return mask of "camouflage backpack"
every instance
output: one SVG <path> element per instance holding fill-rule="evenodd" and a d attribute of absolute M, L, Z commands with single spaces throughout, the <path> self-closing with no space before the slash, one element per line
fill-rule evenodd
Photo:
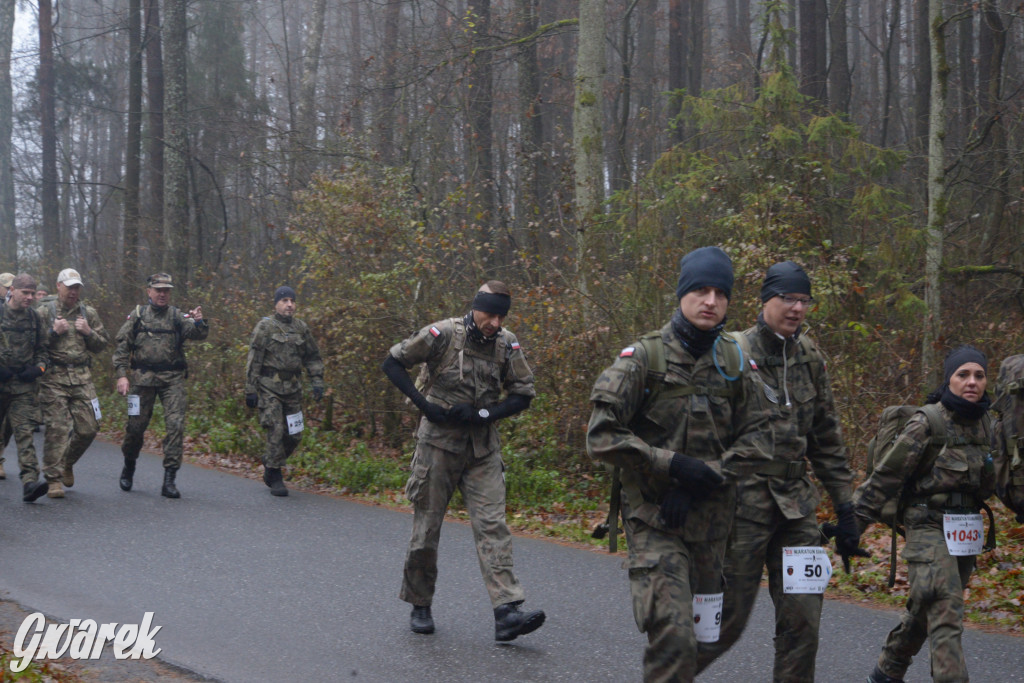
<path fill-rule="evenodd" d="M 999 422 L 997 428 L 1010 462 L 1010 477 L 1005 495 L 1019 513 L 1018 518 L 1024 517 L 1024 355 L 1013 355 L 1003 360 L 1000 366 L 996 382 L 995 401 L 992 408 L 998 415 Z"/>

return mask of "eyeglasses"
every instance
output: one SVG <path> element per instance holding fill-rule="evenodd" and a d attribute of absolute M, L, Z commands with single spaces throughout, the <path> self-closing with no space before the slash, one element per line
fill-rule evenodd
<path fill-rule="evenodd" d="M 793 307 L 801 303 L 805 308 L 810 306 L 814 303 L 814 299 L 811 297 L 792 297 L 788 295 L 782 294 L 779 297 L 787 307 Z"/>

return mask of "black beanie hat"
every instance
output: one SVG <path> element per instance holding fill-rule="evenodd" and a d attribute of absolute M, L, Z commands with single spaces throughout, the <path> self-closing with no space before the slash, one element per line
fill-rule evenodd
<path fill-rule="evenodd" d="M 776 296 L 793 293 L 804 294 L 811 297 L 811 283 L 809 277 L 800 265 L 792 261 L 785 261 L 771 266 L 766 273 L 761 292 L 761 301 L 765 302 Z"/>
<path fill-rule="evenodd" d="M 691 291 L 710 286 L 715 287 L 723 291 L 727 298 L 731 298 L 731 293 L 734 281 L 733 268 L 729 257 L 720 247 L 700 247 L 685 255 L 680 262 L 680 273 L 676 291 L 677 298 L 681 298 Z"/>
<path fill-rule="evenodd" d="M 294 301 L 296 298 L 296 293 L 294 289 L 289 286 L 285 285 L 280 287 L 275 291 L 274 300 L 275 306 L 281 299 L 290 298 Z"/>
<path fill-rule="evenodd" d="M 979 364 L 987 373 L 987 358 L 984 353 L 972 346 L 968 345 L 963 345 L 951 351 L 946 357 L 944 364 L 944 384 L 948 384 L 951 377 L 956 371 L 960 367 L 967 363 L 973 362 Z"/>

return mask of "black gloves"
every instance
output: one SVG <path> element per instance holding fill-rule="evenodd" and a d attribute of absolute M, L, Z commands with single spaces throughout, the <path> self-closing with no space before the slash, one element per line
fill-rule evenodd
<path fill-rule="evenodd" d="M 665 495 L 660 506 L 660 514 L 662 521 L 667 528 L 680 528 L 684 526 L 688 512 L 691 506 L 691 497 L 689 493 L 681 487 L 677 487 L 669 490 Z"/>
<path fill-rule="evenodd" d="M 449 410 L 444 408 L 438 404 L 429 402 L 426 398 L 422 398 L 422 402 L 415 402 L 417 406 L 430 422 L 439 424 L 449 422 Z"/>
<path fill-rule="evenodd" d="M 245 403 L 248 408 L 253 409 L 257 407 L 258 403 L 258 393 L 246 393 L 245 396 Z"/>
<path fill-rule="evenodd" d="M 821 525 L 821 531 L 827 538 L 836 537 L 836 550 L 841 556 L 846 574 L 851 572 L 850 557 L 854 556 L 863 557 L 870 557 L 870 553 L 866 550 L 859 547 L 859 541 L 862 530 L 857 520 L 852 503 L 845 503 L 835 507 L 838 519 L 838 524 L 825 523 Z"/>
<path fill-rule="evenodd" d="M 317 402 L 321 401 L 324 395 L 324 387 L 322 386 L 316 385 L 312 387 L 312 394 L 314 398 Z"/>
<path fill-rule="evenodd" d="M 479 409 L 468 403 L 458 404 L 451 409 L 450 416 L 453 420 L 465 423 L 478 425 L 491 423 L 503 418 L 512 416 L 528 408 L 532 400 L 532 397 L 520 394 L 510 394 L 502 401 L 496 404 L 483 407 Z"/>
<path fill-rule="evenodd" d="M 452 407 L 449 412 L 449 418 L 453 421 L 472 424 L 485 424 L 490 421 L 489 418 L 484 418 L 480 417 L 479 412 L 472 404 L 466 403 L 461 403 Z"/>
<path fill-rule="evenodd" d="M 710 490 L 719 486 L 725 481 L 723 477 L 712 469 L 699 459 L 678 453 L 674 453 L 669 469 L 670 476 L 678 482 L 680 486 L 692 495 L 702 496 L 707 494 Z"/>
<path fill-rule="evenodd" d="M 448 410 L 437 404 L 430 403 L 416 387 L 404 366 L 396 359 L 389 354 L 382 364 L 381 369 L 394 385 L 401 390 L 424 415 L 432 423 L 444 423 L 449 421 Z"/>
<path fill-rule="evenodd" d="M 9 380 L 14 376 L 12 372 L 8 368 L 4 366 L 0 366 L 0 382 L 5 382 Z"/>
<path fill-rule="evenodd" d="M 44 374 L 44 370 L 37 366 L 27 366 L 17 373 L 18 379 L 23 382 L 32 382 L 36 379 Z"/>

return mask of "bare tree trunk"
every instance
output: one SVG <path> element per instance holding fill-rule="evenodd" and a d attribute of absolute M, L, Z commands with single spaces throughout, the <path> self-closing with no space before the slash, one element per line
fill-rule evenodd
<path fill-rule="evenodd" d="M 390 0 L 385 7 L 385 33 L 382 51 L 385 59 L 379 110 L 377 114 L 378 146 L 382 160 L 386 163 L 392 163 L 395 157 L 394 150 L 395 141 L 394 124 L 395 114 L 394 110 L 397 90 L 397 64 L 399 57 L 398 39 L 402 0 Z"/>
<path fill-rule="evenodd" d="M 882 127 L 879 144 L 884 147 L 888 144 L 889 131 L 893 117 L 894 99 L 899 58 L 899 31 L 901 0 L 893 0 L 888 33 L 883 61 L 884 87 L 883 96 Z"/>
<path fill-rule="evenodd" d="M 490 49 L 491 11 L 490 0 L 469 0 L 466 11 L 474 25 L 470 29 L 470 48 L 473 53 L 469 61 L 465 95 L 468 126 L 465 131 L 465 143 L 468 180 L 472 189 L 470 193 L 470 220 L 478 223 L 481 239 L 493 242 L 495 181 L 493 167 L 493 132 L 492 128 L 493 90 L 493 53 Z"/>
<path fill-rule="evenodd" d="M 929 35 L 930 31 L 929 18 L 931 0 L 918 0 L 915 6 L 916 10 L 914 17 L 914 95 L 914 142 L 912 150 L 924 150 L 928 137 L 928 130 L 932 104 L 930 100 L 932 90 L 931 86 L 932 70 L 930 63 L 931 49 Z"/>
<path fill-rule="evenodd" d="M 827 69 L 827 9 L 824 0 L 799 0 L 800 87 L 800 93 L 813 98 L 826 105 L 828 96 L 827 89 L 828 80 Z"/>
<path fill-rule="evenodd" d="M 633 77 L 633 60 L 636 53 L 633 29 L 633 19 L 636 2 L 632 0 L 628 5 L 620 23 L 620 32 L 618 50 L 621 74 L 619 86 L 616 93 L 614 119 L 614 140 L 611 152 L 609 185 L 614 193 L 628 186 L 628 135 L 632 103 Z"/>
<path fill-rule="evenodd" d="M 1003 61 L 1006 45 L 1006 29 L 1003 23 L 996 0 L 983 0 L 979 36 L 979 108 L 987 125 L 991 124 L 983 168 L 987 169 L 988 193 L 991 198 L 980 245 L 982 260 L 991 262 L 993 242 L 1001 226 L 1004 212 L 1008 202 L 1010 172 L 1007 161 L 1007 140 L 1006 129 L 1003 122 L 1001 92 Z"/>
<path fill-rule="evenodd" d="M 163 264 L 164 252 L 163 220 L 164 200 L 164 82 L 159 0 L 146 0 L 146 34 L 145 41 L 148 112 L 147 162 L 148 182 L 146 217 L 147 234 L 150 252 L 149 264 Z"/>
<path fill-rule="evenodd" d="M 580 0 L 579 13 L 579 31 L 576 66 L 573 135 L 577 237 L 576 244 L 577 286 L 584 295 L 589 291 L 587 262 L 591 257 L 589 231 L 600 215 L 604 189 L 602 166 L 603 156 L 603 140 L 602 91 L 605 72 L 605 0 Z"/>
<path fill-rule="evenodd" d="M 63 254 L 60 230 L 60 211 L 58 191 L 58 174 L 56 154 L 56 127 L 54 81 L 52 0 L 39 0 L 39 45 L 38 90 L 40 111 L 41 177 L 42 239 L 44 261 L 49 269 L 63 260 Z M 41 274 L 48 280 L 51 273 Z"/>
<path fill-rule="evenodd" d="M 308 182 L 316 166 L 315 152 L 317 145 L 316 89 L 323 41 L 326 5 L 326 0 L 314 0 L 309 18 L 302 63 L 302 71 L 297 121 L 298 121 L 297 142 L 293 150 L 293 174 L 296 174 L 294 187 L 304 187 Z"/>
<path fill-rule="evenodd" d="M 0 257 L 5 268 L 13 271 L 17 270 L 17 249 L 18 239 L 15 218 L 15 204 L 12 162 L 13 96 L 11 76 L 11 62 L 16 0 L 0 0 Z"/>
<path fill-rule="evenodd" d="M 957 52 L 960 81 L 960 98 L 959 115 L 960 125 L 956 126 L 955 134 L 959 143 L 963 143 L 975 122 L 975 90 L 976 86 L 974 57 L 975 53 L 973 11 L 969 13 L 957 23 L 958 48 Z"/>
<path fill-rule="evenodd" d="M 848 51 L 849 50 L 847 24 L 847 0 L 831 0 L 829 16 L 829 31 L 831 42 L 830 59 L 828 74 L 830 90 L 828 98 L 833 111 L 849 115 L 852 87 Z"/>
<path fill-rule="evenodd" d="M 689 48 L 687 43 L 688 37 L 687 32 L 689 25 L 690 4 L 685 0 L 669 0 L 669 6 L 668 75 L 668 86 L 670 94 L 668 114 L 670 118 L 677 117 L 680 112 L 681 98 L 676 94 L 687 87 L 686 77 L 689 70 L 688 65 Z M 675 142 L 681 142 L 686 134 L 681 121 L 678 126 L 674 129 L 673 138 Z"/>
<path fill-rule="evenodd" d="M 188 191 L 189 160 L 187 106 L 187 0 L 165 0 L 164 50 L 165 62 L 165 113 L 164 117 L 165 139 L 164 233 L 167 249 L 164 260 L 165 268 L 183 283 L 187 282 L 189 275 L 191 237 Z"/>
<path fill-rule="evenodd" d="M 522 44 L 517 51 L 519 120 L 521 132 L 519 139 L 519 152 L 521 169 L 519 175 L 519 190 L 517 194 L 516 217 L 517 230 L 527 238 L 538 256 L 550 254 L 550 241 L 546 231 L 534 218 L 539 215 L 543 188 L 541 184 L 542 168 L 545 163 L 543 153 L 543 123 L 537 48 L 537 41 L 531 40 Z M 516 0 L 517 25 L 516 36 L 528 36 L 537 29 L 538 23 L 536 0 Z"/>
<path fill-rule="evenodd" d="M 946 60 L 943 8 L 943 0 L 927 0 L 927 23 L 929 27 L 931 76 L 929 128 L 928 143 L 928 221 L 926 233 L 925 284 L 925 302 L 927 310 L 922 347 L 923 376 L 931 378 L 930 386 L 936 385 L 935 377 L 939 376 L 937 345 L 941 327 L 941 274 L 945 228 L 947 214 L 944 140 L 946 129 L 945 111 L 947 95 L 948 66 Z"/>
<path fill-rule="evenodd" d="M 128 94 L 128 113 L 125 152 L 124 210 L 124 255 L 122 263 L 122 278 L 121 289 L 126 295 L 138 289 L 138 255 L 140 224 L 141 131 L 142 125 L 142 49 L 141 0 L 128 0 L 128 35 L 129 39 L 128 54 L 129 71 Z"/>

